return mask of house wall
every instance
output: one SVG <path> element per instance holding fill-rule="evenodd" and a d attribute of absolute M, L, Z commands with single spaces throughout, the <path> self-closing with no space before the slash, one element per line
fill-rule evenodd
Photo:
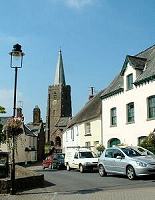
<path fill-rule="evenodd" d="M 98 141 L 99 144 L 101 144 L 101 117 L 98 117 L 100 118 L 93 119 L 89 121 L 86 121 L 89 122 L 90 122 L 91 132 L 90 130 L 90 135 L 85 135 L 85 124 L 86 122 L 85 122 L 79 125 L 79 142 L 80 146 L 85 146 L 86 144 L 86 142 L 90 142 L 90 146 L 94 146 L 95 144 L 93 143 Z"/>
<path fill-rule="evenodd" d="M 32 146 L 37 150 L 37 137 L 28 136 L 23 133 L 24 134 L 19 135 L 16 143 L 17 144 L 15 150 L 15 162 L 18 163 L 26 163 L 32 161 L 36 161 L 37 159 L 37 151 L 29 151 L 25 151 L 25 148 L 28 147 Z M 12 151 L 8 148 L 7 144 L 1 144 L 1 150 L 4 151 L 12 153 L 10 152 Z M 11 154 L 9 155 L 11 156 Z"/>
<path fill-rule="evenodd" d="M 79 146 L 79 129 L 78 125 L 74 125 L 73 127 L 67 129 L 63 134 L 63 150 L 62 150 L 65 154 L 65 148 L 69 147 L 78 146 Z"/>
<path fill-rule="evenodd" d="M 147 98 L 152 95 L 155 95 L 155 81 L 149 81 L 151 82 L 135 87 L 134 85 L 133 89 L 127 91 L 126 88 L 126 76 L 131 73 L 132 73 L 135 81 L 136 77 L 140 72 L 133 69 L 128 63 L 128 66 L 124 74 L 124 83 L 125 87 L 124 92 L 117 94 L 102 100 L 102 112 L 103 134 L 103 143 L 106 147 L 108 145 L 108 141 L 112 138 L 117 138 L 123 143 L 130 145 L 137 145 L 138 141 L 138 137 L 143 136 L 147 136 L 150 132 L 154 130 L 155 126 L 155 120 L 148 120 L 147 117 Z M 126 105 L 131 102 L 134 102 L 134 110 L 135 122 L 131 124 L 127 123 L 127 116 Z M 110 109 L 114 107 L 118 108 L 117 109 L 117 126 L 113 127 L 110 126 Z"/>
<path fill-rule="evenodd" d="M 91 149 L 94 151 L 96 151 L 96 146 L 95 142 L 99 142 L 97 143 L 101 144 L 101 115 L 100 117 L 93 119 L 89 121 L 84 122 L 80 124 L 77 124 L 70 128 L 65 131 L 63 135 L 63 150 L 64 152 L 66 147 L 77 146 L 83 147 L 86 146 L 86 142 L 90 142 L 90 146 L 95 146 Z M 91 130 L 91 134 L 87 135 L 85 135 L 85 124 L 86 122 L 90 122 Z"/>

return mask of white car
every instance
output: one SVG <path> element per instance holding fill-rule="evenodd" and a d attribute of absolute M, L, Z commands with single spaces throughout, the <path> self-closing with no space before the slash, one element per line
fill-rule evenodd
<path fill-rule="evenodd" d="M 90 150 L 86 148 L 70 148 L 65 151 L 65 165 L 68 171 L 71 169 L 80 169 L 78 170 L 82 173 L 86 170 L 94 170 L 92 169 L 97 168 L 98 160 L 98 158 L 94 156 L 93 152 Z"/>

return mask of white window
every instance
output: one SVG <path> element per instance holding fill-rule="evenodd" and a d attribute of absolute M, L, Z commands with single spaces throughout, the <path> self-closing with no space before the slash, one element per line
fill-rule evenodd
<path fill-rule="evenodd" d="M 85 123 L 85 135 L 90 135 L 91 133 L 91 127 L 90 122 L 86 122 L 88 123 Z"/>
<path fill-rule="evenodd" d="M 85 142 L 85 146 L 88 147 L 90 147 L 90 142 Z"/>
<path fill-rule="evenodd" d="M 71 132 L 71 140 L 74 141 L 74 129 L 72 127 Z"/>

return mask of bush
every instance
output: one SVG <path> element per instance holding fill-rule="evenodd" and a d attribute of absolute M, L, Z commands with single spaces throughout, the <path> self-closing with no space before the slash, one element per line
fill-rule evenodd
<path fill-rule="evenodd" d="M 96 147 L 97 151 L 101 152 L 99 153 L 101 154 L 104 150 L 105 149 L 104 145 L 101 144 Z"/>
<path fill-rule="evenodd" d="M 140 146 L 141 146 L 149 150 L 155 154 L 155 133 L 153 132 L 149 134 L 140 144 Z"/>

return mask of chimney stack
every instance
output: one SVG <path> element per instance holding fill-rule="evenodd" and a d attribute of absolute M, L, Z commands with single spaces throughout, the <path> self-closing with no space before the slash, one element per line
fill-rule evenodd
<path fill-rule="evenodd" d="M 89 100 L 93 98 L 94 96 L 94 87 L 90 87 L 91 91 L 90 95 L 89 96 Z"/>

